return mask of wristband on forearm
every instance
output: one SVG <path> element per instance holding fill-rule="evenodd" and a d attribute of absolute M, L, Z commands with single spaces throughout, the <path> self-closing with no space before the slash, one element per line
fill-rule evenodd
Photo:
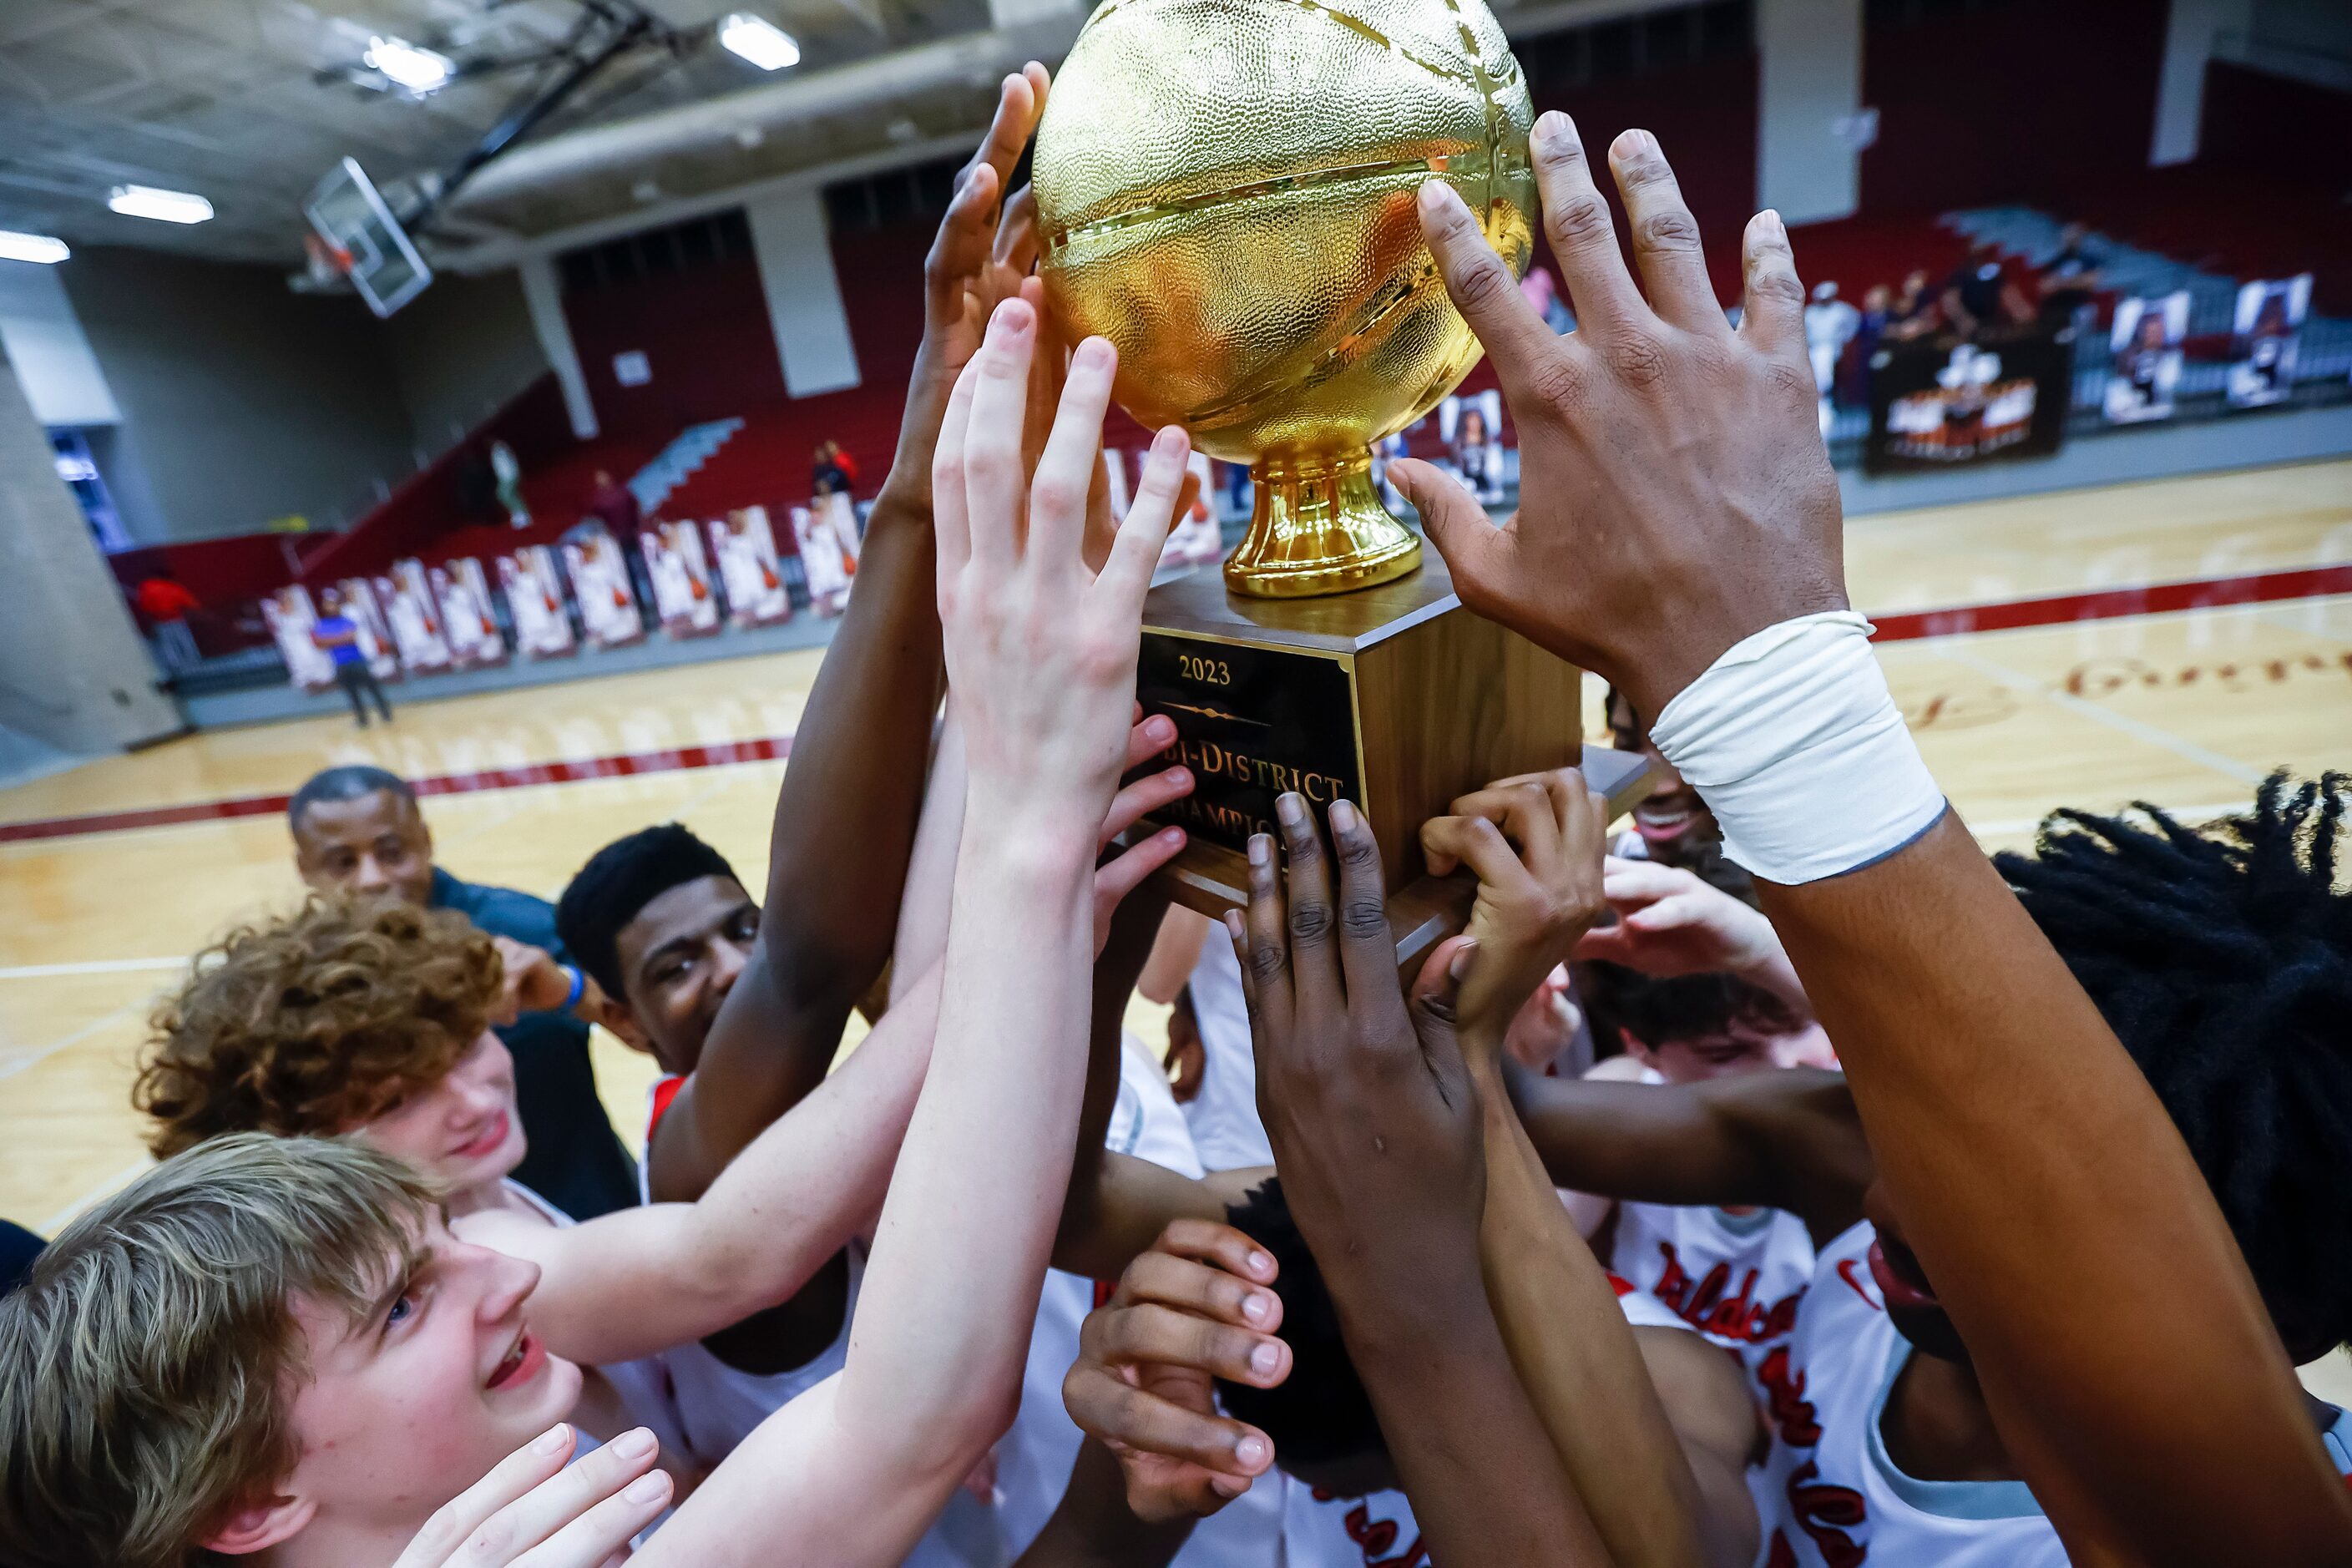
<path fill-rule="evenodd" d="M 569 978 L 569 990 L 560 1010 L 569 1012 L 576 1008 L 583 998 L 586 985 L 586 978 L 583 971 L 579 967 L 569 964 L 560 964 L 561 968 Z"/>
<path fill-rule="evenodd" d="M 1858 870 L 1903 848 L 1939 820 L 1947 805 L 1895 704 L 1868 642 L 1872 626 L 1850 609 L 1808 616 L 1774 625 L 1734 645 L 1657 714 L 1650 733 L 1660 752 L 1702 796 L 1722 827 L 1725 856 L 1766 881 L 1793 886 Z"/>

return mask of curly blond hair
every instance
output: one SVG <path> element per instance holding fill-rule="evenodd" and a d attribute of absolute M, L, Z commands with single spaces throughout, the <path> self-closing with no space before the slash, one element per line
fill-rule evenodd
<path fill-rule="evenodd" d="M 156 1120 L 147 1141 L 162 1158 L 223 1133 L 334 1134 L 372 1120 L 401 1094 L 443 1077 L 485 1029 L 499 995 L 503 968 L 491 940 L 458 913 L 419 909 L 394 900 L 320 897 L 289 918 L 238 929 L 196 956 L 192 978 L 154 1014 L 132 1101 Z"/>

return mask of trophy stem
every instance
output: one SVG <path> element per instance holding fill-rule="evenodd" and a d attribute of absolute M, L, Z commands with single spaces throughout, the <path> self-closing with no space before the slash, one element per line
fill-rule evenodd
<path fill-rule="evenodd" d="M 1303 597 L 1350 592 L 1402 577 L 1418 568 L 1421 540 L 1387 511 L 1371 479 L 1370 452 L 1360 447 L 1347 452 L 1294 452 L 1261 457 L 1251 468 L 1255 500 L 1248 532 L 1223 566 L 1225 584 L 1232 593 L 1256 597 Z"/>

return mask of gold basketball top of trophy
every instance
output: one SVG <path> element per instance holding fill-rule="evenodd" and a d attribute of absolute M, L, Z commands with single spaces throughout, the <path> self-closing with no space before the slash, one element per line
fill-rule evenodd
<path fill-rule="evenodd" d="M 1452 183 L 1516 273 L 1527 264 L 1536 204 L 1527 144 L 1533 114 L 1523 75 L 1483 0 L 1107 0 L 1089 18 L 1055 82 L 1038 134 L 1034 164 L 1048 306 L 1070 335 L 1102 334 L 1120 351 L 1116 398 L 1147 427 L 1179 423 L 1209 455 L 1251 465 L 1257 500 L 1247 536 L 1224 566 L 1233 591 L 1268 598 L 1341 593 L 1402 576 L 1419 563 L 1419 539 L 1383 509 L 1370 476 L 1369 446 L 1425 414 L 1468 374 L 1482 350 L 1447 297 L 1418 223 L 1414 192 L 1433 173 Z"/>

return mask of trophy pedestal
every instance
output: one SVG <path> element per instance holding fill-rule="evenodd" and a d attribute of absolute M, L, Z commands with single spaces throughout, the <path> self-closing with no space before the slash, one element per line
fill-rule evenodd
<path fill-rule="evenodd" d="M 1207 567 L 1153 589 L 1147 600 L 1137 691 L 1143 709 L 1173 720 L 1179 742 L 1152 765 L 1183 763 L 1196 777 L 1193 794 L 1137 828 L 1138 835 L 1171 822 L 1187 828 L 1189 844 L 1159 875 L 1172 899 L 1215 918 L 1247 902 L 1246 840 L 1255 832 L 1276 833 L 1275 797 L 1295 789 L 1321 815 L 1334 799 L 1349 798 L 1364 812 L 1381 850 L 1399 964 L 1416 966 L 1431 947 L 1465 924 L 1476 888 L 1466 869 L 1441 879 L 1427 874 L 1418 828 L 1455 799 L 1498 777 L 1580 764 L 1614 816 L 1648 790 L 1641 757 L 1582 743 L 1580 671 L 1461 605 L 1442 558 L 1425 551 L 1415 573 L 1356 593 L 1313 598 L 1247 598 L 1227 593 L 1221 573 Z"/>

